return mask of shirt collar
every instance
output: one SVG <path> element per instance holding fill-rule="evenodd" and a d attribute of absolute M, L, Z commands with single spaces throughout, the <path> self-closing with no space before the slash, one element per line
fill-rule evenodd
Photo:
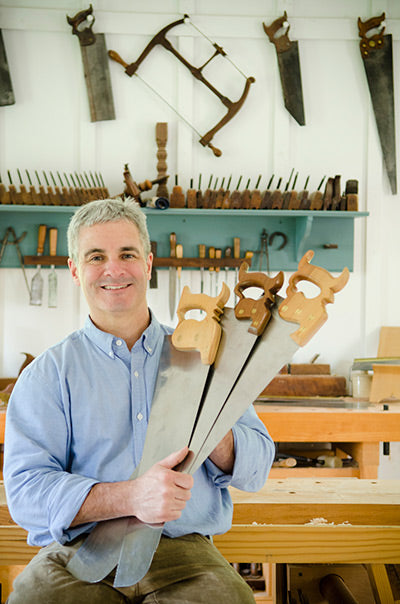
<path fill-rule="evenodd" d="M 110 356 L 114 356 L 114 344 L 119 338 L 109 333 L 103 331 L 96 327 L 88 314 L 85 322 L 83 330 L 86 335 L 91 341 L 108 355 Z M 135 344 L 133 348 L 142 346 L 146 352 L 150 355 L 154 354 L 157 342 L 163 329 L 153 312 L 149 308 L 150 314 L 150 324 L 145 330 L 140 338 Z"/>

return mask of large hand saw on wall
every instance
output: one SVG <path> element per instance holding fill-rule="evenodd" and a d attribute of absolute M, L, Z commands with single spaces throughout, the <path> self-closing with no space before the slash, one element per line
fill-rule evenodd
<path fill-rule="evenodd" d="M 67 21 L 72 27 L 72 33 L 78 36 L 80 45 L 91 118 L 92 122 L 115 119 L 115 111 L 109 69 L 109 63 L 104 34 L 100 33 L 95 34 L 92 30 L 95 20 L 92 5 L 87 9 L 79 12 L 73 17 L 67 17 Z"/>
<path fill-rule="evenodd" d="M 188 444 L 190 451 L 179 470 L 192 474 L 196 471 L 226 434 L 283 366 L 290 361 L 297 349 L 307 343 L 327 319 L 326 304 L 334 302 L 334 294 L 342 289 L 347 282 L 350 273 L 346 269 L 335 279 L 324 269 L 310 264 L 314 252 L 308 251 L 300 262 L 298 270 L 290 279 L 284 300 L 276 294 L 283 284 L 283 273 L 271 278 L 262 273 L 247 273 L 247 265 L 242 265 L 235 291 L 240 298 L 235 309 L 222 307 L 230 295 L 225 283 L 217 299 L 201 294 L 193 294 L 185 286 L 178 308 L 179 323 L 171 338 L 165 339 L 142 458 L 132 477 L 140 476 L 155 463 L 175 450 Z M 162 534 L 163 524 L 149 525 L 133 517 L 99 523 L 66 567 L 79 579 L 91 582 L 100 581 L 117 565 L 114 585 L 118 587 L 136 584 L 147 573 Z M 310 281 L 321 289 L 320 295 L 308 300 L 296 285 L 303 280 Z M 186 313 L 195 307 L 206 312 L 206 317 L 200 321 L 185 318 Z M 244 290 L 255 287 L 263 293 L 257 300 L 244 296 Z M 292 323 L 300 324 L 296 330 Z M 177 393 L 185 393 L 183 399 Z"/>

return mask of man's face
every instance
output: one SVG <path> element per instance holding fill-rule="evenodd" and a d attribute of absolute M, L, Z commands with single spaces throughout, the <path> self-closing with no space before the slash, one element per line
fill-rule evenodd
<path fill-rule="evenodd" d="M 146 297 L 147 283 L 151 276 L 152 254 L 145 258 L 143 248 L 136 225 L 124 220 L 120 220 L 81 228 L 79 232 L 79 257 L 78 266 L 70 259 L 69 266 L 75 283 L 81 286 L 89 306 L 92 319 L 100 326 L 105 321 L 121 316 L 125 314 L 147 312 L 147 304 Z"/>

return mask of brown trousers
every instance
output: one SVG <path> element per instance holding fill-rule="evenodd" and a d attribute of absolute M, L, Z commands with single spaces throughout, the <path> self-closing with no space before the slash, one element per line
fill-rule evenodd
<path fill-rule="evenodd" d="M 251 590 L 237 572 L 228 564 L 209 539 L 197 534 L 193 534 L 173 539 L 162 537 L 149 571 L 139 583 L 130 587 L 120 588 L 113 588 L 114 571 L 100 583 L 89 583 L 75 579 L 65 568 L 68 562 L 82 543 L 80 539 L 72 545 L 63 546 L 54 543 L 42 549 L 15 580 L 14 589 L 7 601 L 10 604 L 78 604 L 209 604 L 217 602 L 233 604 L 254 604 L 255 600 Z"/>

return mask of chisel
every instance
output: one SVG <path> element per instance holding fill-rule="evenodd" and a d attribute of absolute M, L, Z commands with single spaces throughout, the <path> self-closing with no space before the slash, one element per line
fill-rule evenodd
<path fill-rule="evenodd" d="M 216 297 L 218 295 L 219 285 L 219 280 L 220 268 L 219 266 L 215 268 L 216 276 L 215 293 Z M 222 257 L 222 251 L 220 248 L 216 248 L 215 251 L 215 258 L 217 259 L 221 259 Z"/>
<path fill-rule="evenodd" d="M 210 178 L 207 189 L 204 193 L 203 198 L 203 203 L 202 207 L 206 209 L 210 208 L 210 203 L 212 192 L 212 183 L 213 175 L 211 175 Z"/>
<path fill-rule="evenodd" d="M 170 316 L 172 320 L 174 317 L 176 302 L 176 267 L 172 266 L 169 269 L 169 304 Z M 170 257 L 175 259 L 176 255 L 176 235 L 173 231 L 170 235 Z"/>
<path fill-rule="evenodd" d="M 11 175 L 9 170 L 7 171 L 9 180 L 10 183 L 8 188 L 9 192 L 10 203 L 13 204 L 19 204 L 19 197 L 17 193 L 16 188 L 13 184 Z"/>
<path fill-rule="evenodd" d="M 325 175 L 321 180 L 318 187 L 316 191 L 311 194 L 310 199 L 310 210 L 321 210 L 323 206 L 323 195 L 321 191 L 321 188 L 326 177 Z M 306 189 L 306 184 L 305 187 Z"/>
<path fill-rule="evenodd" d="M 232 176 L 233 175 L 231 175 L 228 180 L 227 185 L 226 191 L 225 191 L 223 199 L 221 208 L 224 209 L 228 209 L 230 206 L 230 187 Z"/>
<path fill-rule="evenodd" d="M 198 247 L 199 258 L 203 260 L 206 256 L 206 249 L 205 244 L 199 244 Z M 200 292 L 204 294 L 204 268 L 202 265 L 200 268 Z"/>
<path fill-rule="evenodd" d="M 43 285 L 43 278 L 41 274 L 41 264 L 38 264 L 36 272 L 32 280 L 30 291 L 30 305 L 42 305 Z M 38 235 L 37 256 L 42 256 L 43 254 L 47 228 L 45 224 L 40 224 L 38 231 Z"/>
<path fill-rule="evenodd" d="M 230 208 L 235 209 L 240 209 L 242 206 L 242 197 L 240 192 L 239 189 L 242 178 L 240 175 L 237 185 L 236 189 L 232 192 L 232 194 L 230 198 Z"/>
<path fill-rule="evenodd" d="M 41 201 L 42 205 L 48 205 L 50 204 L 49 197 L 45 190 L 44 186 L 41 183 L 37 170 L 35 170 L 35 174 L 39 185 L 39 194 Z"/>
<path fill-rule="evenodd" d="M 217 209 L 221 209 L 223 204 L 224 194 L 225 194 L 224 185 L 225 177 L 223 177 L 221 182 L 221 186 L 217 193 L 215 203 L 215 208 Z"/>
<path fill-rule="evenodd" d="M 55 266 L 56 265 L 52 264 L 48 276 L 48 307 L 53 308 L 57 307 L 57 276 L 55 270 Z M 57 228 L 49 228 L 49 255 L 54 258 L 56 256 L 57 244 Z"/>
<path fill-rule="evenodd" d="M 180 300 L 182 288 L 181 289 L 182 271 L 182 267 L 178 266 L 176 271 L 178 286 L 178 301 Z M 183 248 L 182 244 L 177 244 L 176 247 L 176 258 L 178 258 L 182 259 L 183 257 Z"/>
<path fill-rule="evenodd" d="M 249 178 L 247 182 L 245 190 L 242 192 L 241 197 L 241 208 L 245 209 L 249 209 L 250 207 L 251 197 L 251 193 L 249 189 L 251 179 Z"/>
<path fill-rule="evenodd" d="M 239 259 L 240 257 L 240 238 L 236 236 L 233 240 L 234 245 L 233 248 L 233 254 L 235 259 Z M 235 269 L 235 283 L 237 283 L 238 279 L 238 275 L 239 269 L 237 266 Z"/>
<path fill-rule="evenodd" d="M 209 275 L 210 279 L 209 286 L 209 295 L 213 297 L 213 293 L 215 290 L 214 286 L 215 272 L 214 266 L 210 266 L 209 269 Z M 208 255 L 210 259 L 215 259 L 215 247 L 211 246 L 208 251 Z"/>
<path fill-rule="evenodd" d="M 178 185 L 178 175 L 175 175 L 175 185 L 172 190 L 170 197 L 170 207 L 173 208 L 181 208 L 185 207 L 185 196 L 182 191 L 182 187 Z"/>

